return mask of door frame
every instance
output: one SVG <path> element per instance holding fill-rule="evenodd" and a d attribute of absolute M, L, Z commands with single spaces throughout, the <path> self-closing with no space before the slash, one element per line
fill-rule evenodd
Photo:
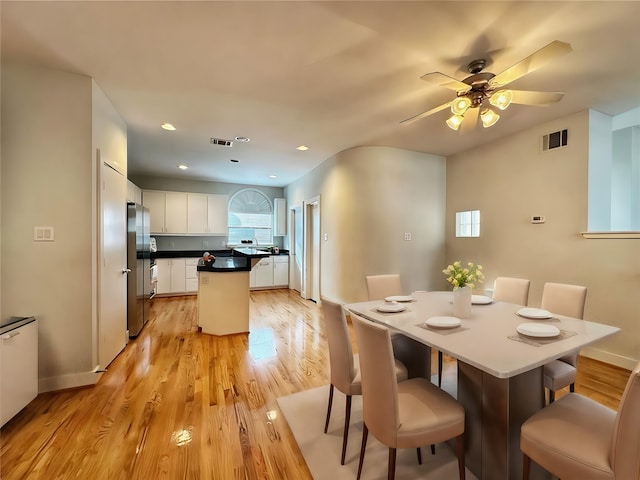
<path fill-rule="evenodd" d="M 320 194 L 303 202 L 303 266 L 301 292 L 302 298 L 311 299 L 319 303 L 320 299 L 320 214 Z M 313 229 L 314 224 L 318 227 Z"/>

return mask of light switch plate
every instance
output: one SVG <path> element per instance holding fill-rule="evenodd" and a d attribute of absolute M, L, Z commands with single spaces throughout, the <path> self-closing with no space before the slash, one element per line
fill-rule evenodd
<path fill-rule="evenodd" d="M 54 226 L 34 226 L 34 234 L 33 241 L 54 241 Z"/>
<path fill-rule="evenodd" d="M 409 232 L 405 232 L 404 235 L 404 240 L 407 241 L 411 241 L 412 239 L 412 234 Z"/>

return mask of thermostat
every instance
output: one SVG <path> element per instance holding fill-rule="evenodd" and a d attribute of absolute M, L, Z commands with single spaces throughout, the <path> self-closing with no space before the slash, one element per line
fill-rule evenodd
<path fill-rule="evenodd" d="M 545 223 L 545 221 L 546 221 L 544 216 L 532 216 L 531 219 L 531 223 L 534 224 L 538 224 Z"/>

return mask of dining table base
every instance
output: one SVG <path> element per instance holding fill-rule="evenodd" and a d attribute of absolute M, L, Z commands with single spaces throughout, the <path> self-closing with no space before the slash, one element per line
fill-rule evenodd
<path fill-rule="evenodd" d="M 408 378 L 422 377 L 430 381 L 431 373 L 431 347 L 406 336 L 401 334 L 394 334 L 392 337 L 392 344 L 394 357 L 402 362 L 407 369 L 408 374 Z"/>
<path fill-rule="evenodd" d="M 458 361 L 458 376 L 457 399 L 465 407 L 465 462 L 468 469 L 481 480 L 506 480 L 522 478 L 522 454 L 520 448 L 520 427 L 525 420 L 545 406 L 543 375 L 543 366 L 509 378 L 498 378 L 464 362 Z M 532 462 L 530 480 L 548 480 L 551 475 Z"/>

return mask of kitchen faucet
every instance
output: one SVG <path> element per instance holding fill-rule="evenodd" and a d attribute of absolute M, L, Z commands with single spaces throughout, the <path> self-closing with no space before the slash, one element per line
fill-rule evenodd
<path fill-rule="evenodd" d="M 258 242 L 257 238 L 254 237 L 252 240 L 252 244 L 256 246 L 258 246 Z"/>

